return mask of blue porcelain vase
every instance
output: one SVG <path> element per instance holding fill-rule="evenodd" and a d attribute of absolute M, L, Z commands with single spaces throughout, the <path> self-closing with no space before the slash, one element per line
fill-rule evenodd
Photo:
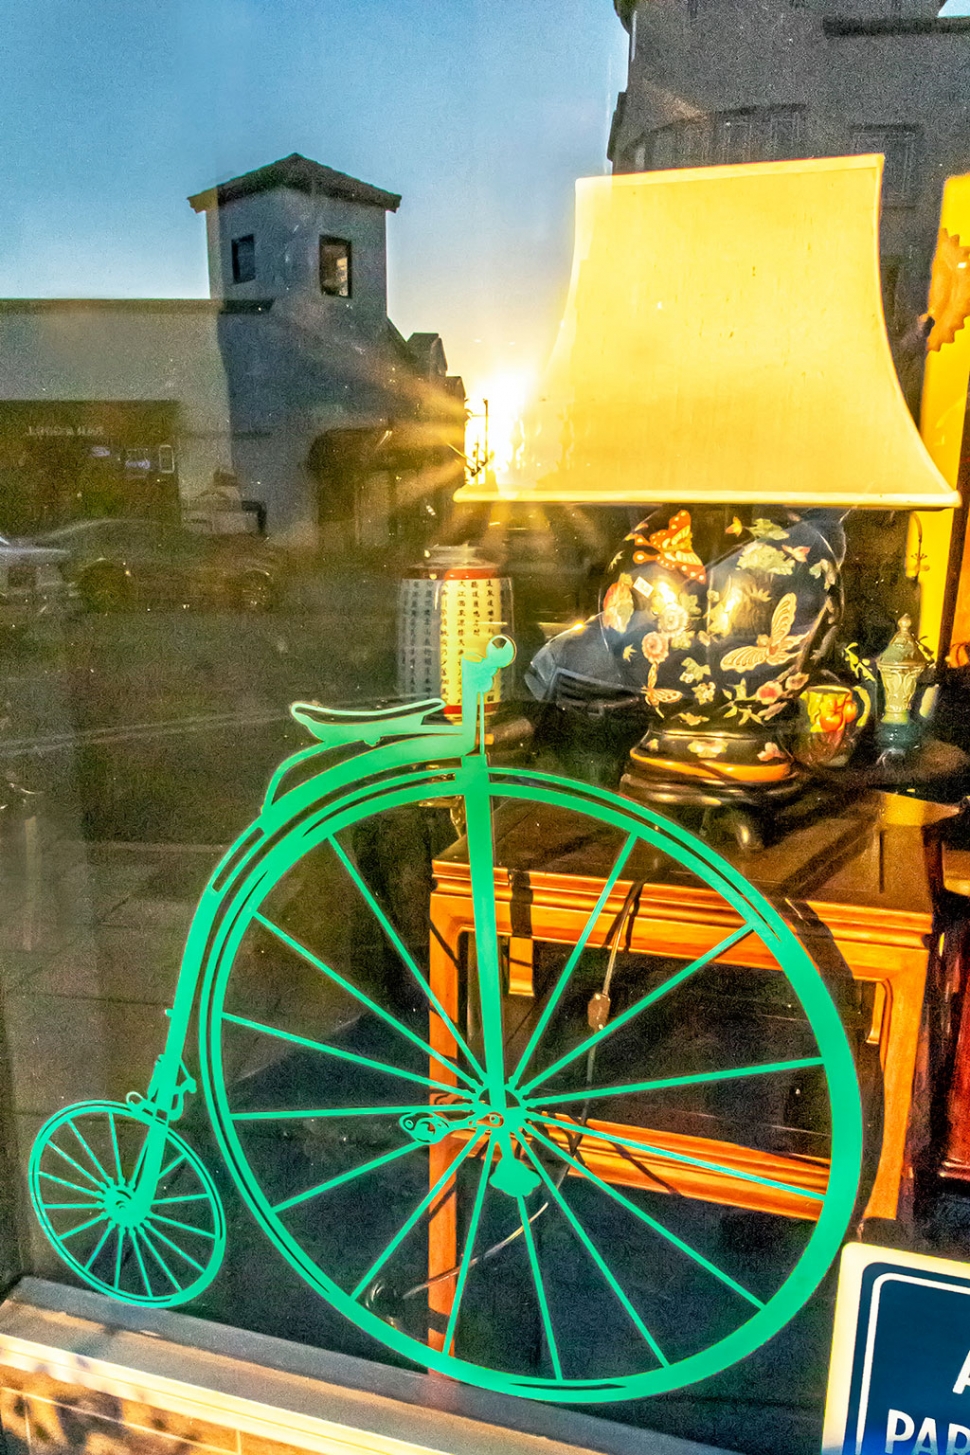
<path fill-rule="evenodd" d="M 551 640 L 534 658 L 525 680 L 540 700 L 603 702 L 641 699 L 649 726 L 633 756 L 638 768 L 722 778 L 740 783 L 778 783 L 794 771 L 786 743 L 799 695 L 808 683 L 813 665 L 826 651 L 842 616 L 841 567 L 845 551 L 844 512 L 821 510 L 682 508 L 660 506 L 625 538 L 611 565 L 599 615 Z"/>

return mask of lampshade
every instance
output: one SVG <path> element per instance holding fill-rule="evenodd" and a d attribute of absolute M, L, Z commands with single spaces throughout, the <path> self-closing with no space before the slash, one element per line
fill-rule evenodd
<path fill-rule="evenodd" d="M 563 321 L 537 396 L 523 417 L 512 465 L 503 477 L 462 487 L 455 499 L 596 502 L 765 503 L 923 509 L 958 505 L 960 498 L 931 462 L 904 401 L 892 362 L 883 316 L 878 257 L 878 227 L 882 157 L 864 156 L 621 175 L 577 182 L 575 255 Z"/>

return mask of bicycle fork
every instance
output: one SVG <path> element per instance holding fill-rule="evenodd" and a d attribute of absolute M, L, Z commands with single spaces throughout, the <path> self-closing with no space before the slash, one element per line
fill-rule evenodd
<path fill-rule="evenodd" d="M 198 981 L 198 974 L 186 975 L 184 967 L 180 973 L 172 1006 L 166 1013 L 170 1022 L 164 1047 L 155 1064 L 146 1095 L 129 1093 L 127 1103 L 144 1114 L 148 1120 L 148 1132 L 127 1188 L 127 1218 L 135 1223 L 147 1215 L 156 1195 L 163 1165 L 168 1127 L 182 1116 L 186 1097 L 197 1090 L 197 1083 L 185 1067 L 184 1052 Z"/>
<path fill-rule="evenodd" d="M 483 730 L 480 750 L 464 759 L 458 782 L 466 804 L 466 830 L 476 941 L 477 974 L 484 1050 L 485 1085 L 483 1106 L 476 1124 L 488 1128 L 499 1150 L 490 1183 L 513 1198 L 526 1196 L 538 1186 L 541 1179 L 533 1169 L 516 1157 L 513 1137 L 522 1120 L 518 1096 L 509 1093 L 505 1060 L 502 976 L 495 904 L 495 871 L 492 835 L 492 810 Z"/>

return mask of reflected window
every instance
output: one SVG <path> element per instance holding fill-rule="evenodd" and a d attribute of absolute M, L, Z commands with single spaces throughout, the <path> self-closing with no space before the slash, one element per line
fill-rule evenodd
<path fill-rule="evenodd" d="M 919 138 L 919 128 L 903 126 L 864 126 L 853 128 L 851 151 L 856 154 L 882 153 L 885 159 L 884 166 L 882 198 L 885 206 L 914 206 L 918 189 L 917 166 L 917 154 Z"/>
<path fill-rule="evenodd" d="M 253 281 L 256 276 L 255 247 L 255 239 L 253 233 L 232 240 L 232 275 L 234 284 L 240 284 Z"/>
<path fill-rule="evenodd" d="M 715 120 L 715 161 L 722 163 L 744 163 L 749 160 L 752 149 L 752 118 L 750 113 L 739 112 L 723 115 Z"/>
<path fill-rule="evenodd" d="M 649 165 L 656 169 L 788 159 L 798 154 L 802 144 L 802 107 L 763 107 L 719 112 L 707 117 L 680 120 L 653 132 L 650 139 Z"/>
<path fill-rule="evenodd" d="M 131 473 L 147 473 L 152 467 L 151 451 L 147 448 L 134 447 L 126 449 L 125 456 L 125 471 Z"/>
<path fill-rule="evenodd" d="M 320 240 L 320 256 L 319 263 L 321 292 L 329 296 L 349 298 L 351 294 L 351 245 L 348 240 L 324 235 Z"/>

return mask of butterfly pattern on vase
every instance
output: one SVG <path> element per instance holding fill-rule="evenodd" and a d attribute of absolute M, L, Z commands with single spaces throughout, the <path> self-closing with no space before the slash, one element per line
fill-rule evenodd
<path fill-rule="evenodd" d="M 840 610 L 838 533 L 831 542 L 820 528 L 832 523 L 779 510 L 750 519 L 727 509 L 683 508 L 672 503 L 657 506 L 627 534 L 608 578 L 601 612 L 579 631 L 574 628 L 543 648 L 533 665 L 536 695 L 547 701 L 554 697 L 558 673 L 569 671 L 571 685 L 581 677 L 594 701 L 600 684 L 606 693 L 636 693 L 653 720 L 676 719 L 679 728 L 749 734 L 787 713 L 807 680 L 807 665 L 826 649 Z M 692 719 L 704 715 L 705 724 L 684 721 L 684 712 Z M 693 555 L 701 556 L 701 569 L 694 566 Z"/>
<path fill-rule="evenodd" d="M 640 548 L 634 552 L 633 560 L 636 565 L 652 562 L 701 584 L 706 581 L 705 565 L 693 549 L 690 511 L 681 509 L 670 518 L 666 528 L 653 532 L 646 539 L 638 534 L 634 535 L 634 542 Z"/>
<path fill-rule="evenodd" d="M 773 612 L 769 634 L 760 634 L 755 644 L 735 649 L 729 652 L 721 659 L 720 666 L 723 671 L 744 672 L 763 665 L 779 666 L 791 660 L 795 656 L 798 646 L 809 636 L 807 632 L 795 635 L 790 634 L 797 608 L 797 597 L 793 591 L 783 596 Z"/>

